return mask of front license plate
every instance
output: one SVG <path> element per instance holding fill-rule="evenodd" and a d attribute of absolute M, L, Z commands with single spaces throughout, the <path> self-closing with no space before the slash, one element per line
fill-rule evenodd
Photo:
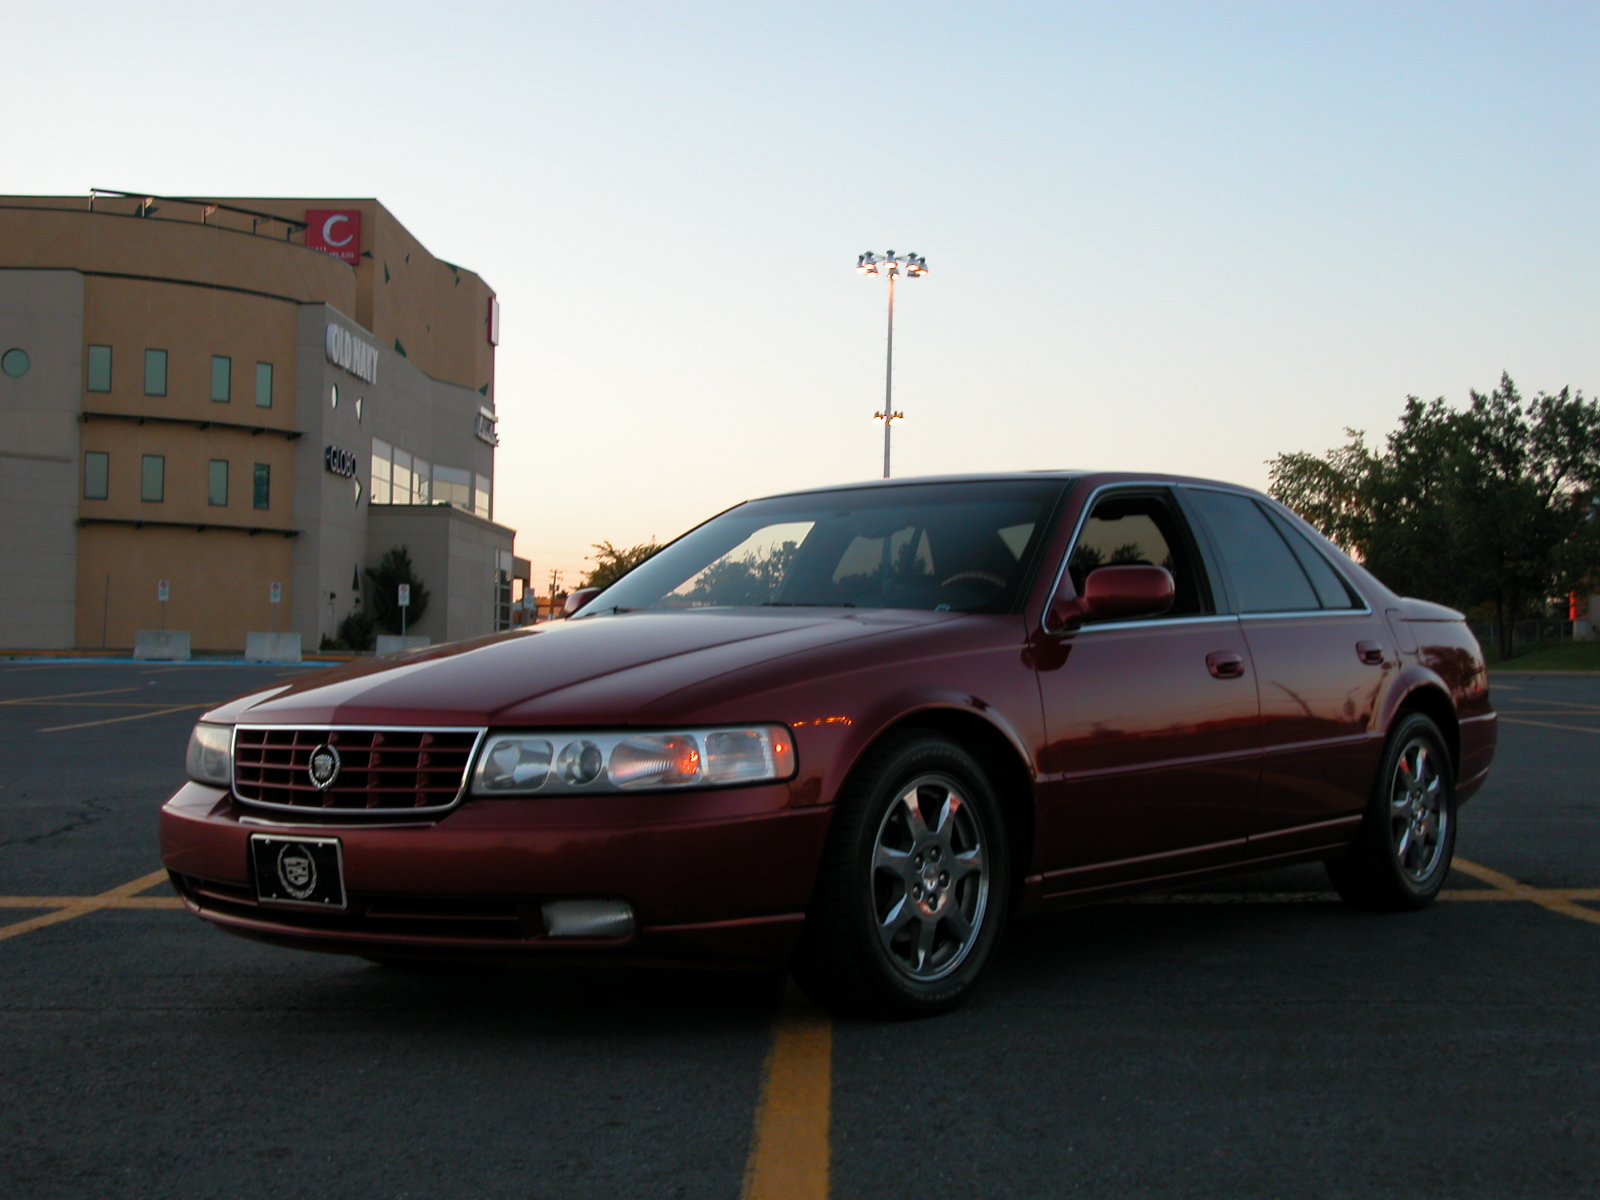
<path fill-rule="evenodd" d="M 342 873 L 341 843 L 335 838 L 313 838 L 252 834 L 250 844 L 258 900 L 262 902 L 344 910 L 346 902 Z"/>

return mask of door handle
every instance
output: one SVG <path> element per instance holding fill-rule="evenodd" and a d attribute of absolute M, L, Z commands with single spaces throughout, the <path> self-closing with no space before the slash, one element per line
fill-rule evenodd
<path fill-rule="evenodd" d="M 1226 651 L 1210 652 L 1206 657 L 1206 664 L 1211 674 L 1220 679 L 1242 678 L 1244 672 L 1243 656 L 1236 652 Z"/>
<path fill-rule="evenodd" d="M 1381 644 L 1369 641 L 1358 642 L 1356 649 L 1361 662 L 1371 665 L 1383 665 L 1386 657 L 1385 650 Z"/>

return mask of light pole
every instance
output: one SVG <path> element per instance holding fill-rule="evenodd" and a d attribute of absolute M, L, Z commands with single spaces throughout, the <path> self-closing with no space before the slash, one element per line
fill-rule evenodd
<path fill-rule="evenodd" d="M 884 479 L 890 478 L 890 435 L 893 421 L 904 418 L 904 414 L 894 410 L 892 404 L 892 370 L 894 311 L 896 281 L 901 274 L 913 277 L 927 274 L 926 259 L 913 253 L 898 257 L 893 250 L 881 257 L 870 251 L 858 256 L 857 271 L 865 275 L 887 275 L 889 287 L 885 400 L 883 410 L 874 414 L 874 418 L 884 422 Z"/>

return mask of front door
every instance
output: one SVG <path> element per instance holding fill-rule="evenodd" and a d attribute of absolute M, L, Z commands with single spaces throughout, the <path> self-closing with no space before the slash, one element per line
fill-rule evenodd
<path fill-rule="evenodd" d="M 1174 608 L 1157 617 L 1086 624 L 1074 632 L 1038 635 L 1035 652 L 1047 735 L 1040 780 L 1045 892 L 1061 893 L 1224 863 L 1240 856 L 1256 803 L 1260 760 L 1256 682 L 1250 652 L 1236 616 L 1219 614 L 1192 535 L 1166 488 L 1111 489 L 1097 496 L 1070 552 L 1063 585 L 1081 593 L 1084 579 L 1099 566 L 1133 563 L 1165 566 L 1175 579 Z"/>

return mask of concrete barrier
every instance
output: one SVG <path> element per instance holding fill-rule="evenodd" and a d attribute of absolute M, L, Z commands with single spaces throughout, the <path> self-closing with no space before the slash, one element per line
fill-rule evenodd
<path fill-rule="evenodd" d="M 376 641 L 376 654 L 380 656 L 428 646 L 430 642 L 430 638 L 426 636 L 409 636 L 385 635 L 379 634 Z"/>
<path fill-rule="evenodd" d="M 299 632 L 248 632 L 245 659 L 249 662 L 298 663 L 302 661 L 302 640 Z"/>
<path fill-rule="evenodd" d="M 140 630 L 136 634 L 134 656 L 135 660 L 157 660 L 188 661 L 191 657 L 190 632 L 165 630 L 159 631 Z"/>

